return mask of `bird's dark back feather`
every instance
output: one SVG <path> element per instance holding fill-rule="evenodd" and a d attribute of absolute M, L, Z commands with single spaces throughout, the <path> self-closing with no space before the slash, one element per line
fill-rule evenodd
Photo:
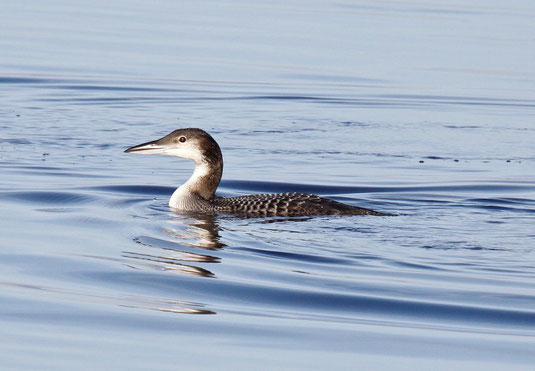
<path fill-rule="evenodd" d="M 276 194 L 261 194 L 233 197 L 214 197 L 212 201 L 215 210 L 220 212 L 237 214 L 261 216 L 297 216 L 320 215 L 390 215 L 372 210 L 348 205 L 329 199 L 320 197 L 312 194 L 296 193 L 280 193 Z"/>

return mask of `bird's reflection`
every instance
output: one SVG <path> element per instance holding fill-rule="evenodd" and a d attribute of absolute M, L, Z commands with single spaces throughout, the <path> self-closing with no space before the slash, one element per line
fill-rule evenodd
<path fill-rule="evenodd" d="M 220 263 L 220 258 L 211 254 L 201 253 L 198 249 L 214 251 L 222 248 L 224 244 L 220 242 L 219 229 L 216 219 L 216 215 L 204 214 L 172 214 L 169 223 L 172 227 L 166 227 L 161 230 L 170 238 L 158 238 L 146 236 L 140 236 L 133 239 L 137 244 L 143 246 L 142 251 L 123 251 L 123 257 L 136 260 L 146 268 L 150 268 L 162 271 L 167 271 L 202 277 L 216 277 L 210 270 L 193 263 Z"/>
<path fill-rule="evenodd" d="M 187 226 L 183 229 L 164 229 L 165 233 L 175 238 L 185 245 L 210 250 L 216 250 L 221 248 L 225 245 L 220 242 L 220 236 L 219 234 L 220 228 L 217 222 L 217 215 L 213 214 L 202 214 L 198 213 L 178 214 L 175 213 L 171 223 L 175 226 Z"/>
<path fill-rule="evenodd" d="M 127 308 L 147 309 L 165 312 L 187 314 L 216 314 L 216 312 L 207 309 L 203 309 L 204 304 L 175 300 L 165 300 L 157 299 L 135 298 L 123 303 L 118 303 L 119 306 Z"/>
<path fill-rule="evenodd" d="M 214 254 L 225 245 L 220 241 L 219 228 L 217 221 L 217 216 L 208 214 L 179 214 L 171 213 L 166 226 L 160 229 L 162 233 L 158 236 L 139 236 L 134 238 L 137 248 L 129 251 L 123 251 L 122 256 L 128 259 L 127 267 L 138 270 L 153 270 L 161 272 L 167 272 L 206 278 L 216 278 L 215 274 L 208 268 L 209 264 L 220 263 L 222 259 Z M 189 305 L 187 301 L 166 299 L 155 302 L 151 305 L 146 305 L 141 306 L 135 303 L 121 305 L 177 313 L 202 314 L 215 314 L 215 312 L 202 308 L 206 304 L 196 303 Z"/>
<path fill-rule="evenodd" d="M 142 235 L 134 238 L 136 248 L 129 251 L 123 251 L 122 257 L 128 260 L 127 267 L 138 270 L 154 270 L 160 272 L 173 273 L 204 278 L 218 278 L 209 265 L 222 262 L 221 251 L 226 245 L 221 241 L 220 233 L 221 229 L 218 223 L 232 217 L 219 216 L 212 214 L 186 213 L 171 213 L 164 223 L 166 224 L 152 236 Z M 164 299 L 156 302 L 152 305 L 141 306 L 135 303 L 130 306 L 168 312 L 204 314 L 209 313 L 214 314 L 215 312 L 205 308 L 208 304 L 198 303 L 189 306 L 188 301 Z M 255 223 L 270 223 L 308 220 L 299 218 L 271 218 L 267 219 L 246 219 Z M 187 284 L 187 282 L 178 281 L 182 284 Z"/>
<path fill-rule="evenodd" d="M 206 269 L 186 264 L 179 263 L 180 259 L 170 256 L 161 256 L 129 252 L 124 252 L 123 257 L 140 260 L 146 262 L 145 267 L 147 267 L 162 271 L 172 271 L 195 276 L 210 277 L 215 277 L 215 275 L 210 271 Z"/>

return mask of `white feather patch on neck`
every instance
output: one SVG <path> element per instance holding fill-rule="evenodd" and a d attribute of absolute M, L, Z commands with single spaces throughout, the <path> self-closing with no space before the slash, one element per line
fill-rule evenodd
<path fill-rule="evenodd" d="M 196 165 L 193 173 L 186 183 L 175 190 L 169 201 L 169 206 L 179 209 L 188 210 L 192 208 L 194 203 L 193 201 L 198 198 L 198 195 L 201 194 L 202 184 L 202 178 L 208 176 L 210 173 L 210 168 L 206 162 L 201 162 Z"/>

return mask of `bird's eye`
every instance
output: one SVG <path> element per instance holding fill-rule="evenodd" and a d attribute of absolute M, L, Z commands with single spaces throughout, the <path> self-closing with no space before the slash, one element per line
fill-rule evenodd
<path fill-rule="evenodd" d="M 182 136 L 179 138 L 179 142 L 183 143 L 186 142 L 186 137 L 184 136 Z"/>

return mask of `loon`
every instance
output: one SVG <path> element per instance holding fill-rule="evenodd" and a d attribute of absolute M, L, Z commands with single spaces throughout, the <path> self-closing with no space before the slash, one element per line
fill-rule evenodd
<path fill-rule="evenodd" d="M 208 133 L 201 129 L 195 128 L 185 128 L 175 130 L 162 138 L 128 148 L 124 152 L 128 153 L 151 154 L 164 154 L 192 160 L 196 164 L 193 173 L 187 182 L 175 190 L 169 201 L 169 206 L 174 209 L 190 212 L 218 212 L 232 214 L 240 214 L 246 216 L 283 216 L 287 217 L 296 216 L 327 215 L 391 215 L 373 210 L 348 205 L 312 194 L 296 193 L 260 194 L 234 197 L 223 197 L 215 195 L 216 190 L 221 180 L 223 168 L 223 160 L 222 153 L 218 144 Z"/>

